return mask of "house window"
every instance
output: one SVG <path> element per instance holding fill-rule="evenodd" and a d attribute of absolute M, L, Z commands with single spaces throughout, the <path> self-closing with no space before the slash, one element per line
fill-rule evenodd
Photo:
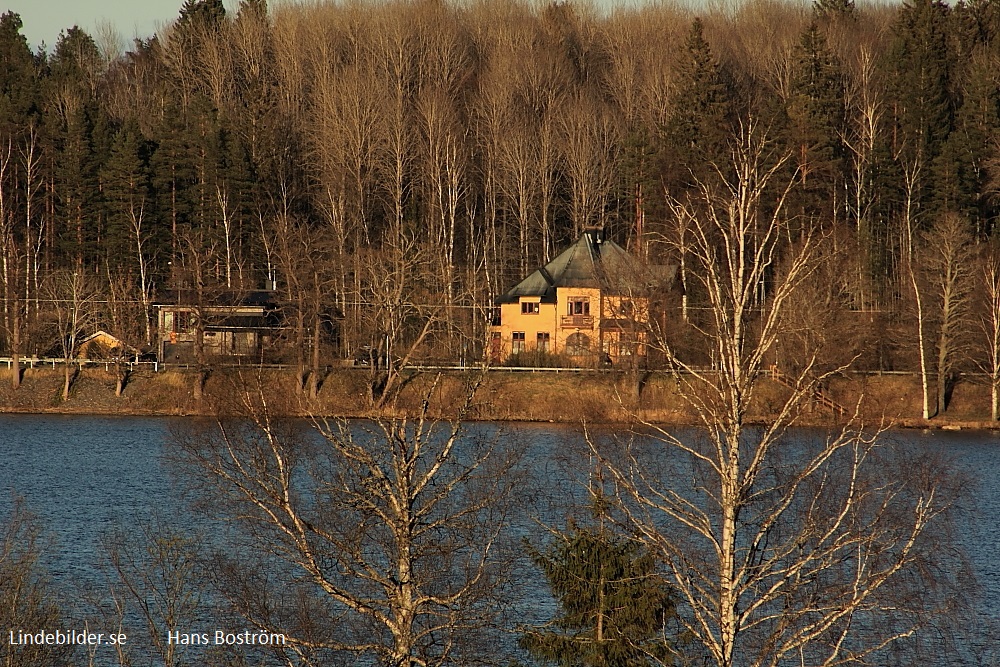
<path fill-rule="evenodd" d="M 581 297 L 570 298 L 568 302 L 568 315 L 590 315 L 590 302 L 589 298 Z"/>
<path fill-rule="evenodd" d="M 621 332 L 619 335 L 617 349 L 617 356 L 625 357 L 635 355 L 637 348 L 637 343 L 635 335 L 630 332 Z"/>
<path fill-rule="evenodd" d="M 518 354 L 525 351 L 525 332 L 513 332 L 512 337 L 512 354 Z"/>
<path fill-rule="evenodd" d="M 540 302 L 521 302 L 521 314 L 538 314 L 540 307 Z"/>
<path fill-rule="evenodd" d="M 577 356 L 586 354 L 590 352 L 591 344 L 590 337 L 582 333 L 577 332 L 567 337 L 566 346 L 566 353 L 572 356 Z"/>
<path fill-rule="evenodd" d="M 550 332 L 538 332 L 536 340 L 536 349 L 540 352 L 550 352 Z"/>

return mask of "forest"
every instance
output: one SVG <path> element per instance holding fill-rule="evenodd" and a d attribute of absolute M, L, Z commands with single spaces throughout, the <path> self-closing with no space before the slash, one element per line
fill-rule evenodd
<path fill-rule="evenodd" d="M 138 349 L 150 348 L 155 335 L 152 305 L 184 290 L 234 293 L 274 287 L 289 326 L 289 348 L 338 359 L 384 338 L 419 344 L 425 358 L 456 358 L 470 339 L 482 341 L 494 298 L 594 225 L 650 264 L 679 264 L 679 282 L 664 300 L 672 310 L 668 337 L 689 363 L 710 362 L 710 351 L 688 334 L 701 329 L 708 298 L 686 257 L 690 229 L 681 213 L 719 204 L 712 195 L 734 178 L 767 176 L 759 210 L 787 221 L 784 247 L 794 247 L 804 228 L 820 230 L 823 242 L 796 307 L 799 327 L 777 344 L 775 363 L 801 367 L 800 351 L 826 342 L 826 368 L 849 363 L 859 370 L 922 372 L 925 387 L 936 377 L 935 397 L 925 398 L 925 417 L 945 407 L 949 388 L 962 373 L 980 373 L 1000 385 L 1000 247 L 994 242 L 1000 180 L 1000 10 L 989 0 L 856 6 L 851 0 L 818 0 L 812 5 L 765 0 L 694 10 L 665 2 L 601 11 L 582 3 L 394 1 L 267 5 L 265 0 L 243 0 L 233 14 L 218 0 L 185 0 L 177 17 L 157 34 L 126 47 L 112 32 L 66 28 L 52 49 L 31 52 L 15 12 L 0 19 L 0 331 L 0 355 L 65 355 L 68 340 L 101 328 Z M 750 134 L 761 141 L 752 173 L 734 174 L 737 143 Z M 771 272 L 761 273 L 760 300 L 766 300 L 784 249 L 778 247 Z"/>

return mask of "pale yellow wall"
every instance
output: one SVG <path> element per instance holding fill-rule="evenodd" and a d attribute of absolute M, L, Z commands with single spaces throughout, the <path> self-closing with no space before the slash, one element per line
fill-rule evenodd
<path fill-rule="evenodd" d="M 614 319 L 622 317 L 616 310 L 625 297 L 615 296 L 605 297 L 602 301 L 600 288 L 560 287 L 557 291 L 557 304 L 541 303 L 539 297 L 522 297 L 518 303 L 500 304 L 500 326 L 492 327 L 491 331 L 500 333 L 499 360 L 505 360 L 511 355 L 514 332 L 525 332 L 526 351 L 535 351 L 538 332 L 548 332 L 550 336 L 550 353 L 563 353 L 566 349 L 569 336 L 578 332 L 589 337 L 592 352 L 596 354 L 602 350 L 601 317 Z M 575 298 L 588 298 L 590 305 L 590 315 L 574 322 L 568 312 L 569 303 Z M 633 303 L 634 316 L 637 323 L 648 322 L 648 301 L 644 299 L 630 299 Z M 522 314 L 521 302 L 539 302 L 539 314 Z M 636 354 L 645 354 L 645 346 L 640 343 Z M 605 337 L 617 339 L 615 332 L 605 332 Z M 642 329 L 645 325 L 637 324 L 636 329 Z M 644 341 L 644 336 L 640 336 L 640 342 Z"/>
<path fill-rule="evenodd" d="M 511 353 L 513 332 L 520 331 L 525 333 L 526 351 L 532 351 L 536 349 L 537 333 L 542 332 L 548 332 L 550 336 L 550 351 L 556 351 L 551 347 L 555 344 L 557 332 L 556 304 L 540 303 L 539 297 L 522 297 L 521 301 L 539 303 L 539 312 L 535 314 L 522 314 L 520 302 L 501 305 L 501 326 L 492 329 L 501 333 L 501 359 L 506 359 Z"/>
<path fill-rule="evenodd" d="M 568 287 L 564 288 L 560 287 L 557 291 L 557 302 L 556 306 L 558 314 L 557 323 L 558 327 L 557 346 L 559 353 L 566 349 L 568 336 L 578 332 L 590 337 L 591 350 L 596 352 L 599 348 L 600 342 L 600 317 L 601 305 L 600 301 L 601 293 L 599 288 Z M 590 302 L 590 318 L 591 326 L 572 327 L 565 318 L 568 318 L 568 305 L 574 298 L 588 298 Z"/>

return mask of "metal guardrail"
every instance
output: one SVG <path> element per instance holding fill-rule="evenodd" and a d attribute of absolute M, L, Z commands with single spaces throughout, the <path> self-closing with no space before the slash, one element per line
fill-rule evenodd
<path fill-rule="evenodd" d="M 619 373 L 634 370 L 620 367 L 591 368 L 585 367 L 548 367 L 500 366 L 489 366 L 489 372 L 534 373 Z M 123 361 L 119 364 L 126 366 L 132 371 L 139 369 L 150 369 L 156 372 L 168 369 L 197 369 L 198 364 L 149 361 Z M 453 371 L 464 372 L 478 368 L 477 364 L 435 364 L 431 365 L 411 364 L 402 368 L 408 371 Z M 288 370 L 297 368 L 296 364 L 271 364 L 228 362 L 214 362 L 210 365 L 215 368 L 248 368 L 270 370 Z M 23 368 L 49 367 L 54 368 L 62 366 L 66 360 L 61 357 L 22 357 L 18 360 Z M 920 376 L 918 371 L 848 370 L 843 375 L 872 377 L 887 376 Z M 116 365 L 116 361 L 101 359 L 72 359 L 69 363 L 83 367 L 104 367 L 109 370 Z M 322 367 L 328 372 L 336 368 L 363 370 L 373 370 L 369 365 L 327 364 Z M 983 372 L 962 372 L 959 377 L 990 379 L 990 374 Z M 12 357 L 0 357 L 0 368 L 10 369 L 13 365 Z M 638 369 L 642 372 L 672 374 L 671 369 Z M 697 368 L 697 372 L 707 374 L 719 373 L 717 369 Z M 764 377 L 773 377 L 769 368 L 763 371 Z"/>

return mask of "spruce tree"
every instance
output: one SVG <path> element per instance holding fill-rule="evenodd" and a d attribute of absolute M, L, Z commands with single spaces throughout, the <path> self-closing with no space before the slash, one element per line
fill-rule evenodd
<path fill-rule="evenodd" d="M 858 13 L 855 4 L 853 0 L 814 0 L 813 5 L 813 15 L 818 20 L 857 19 Z"/>
<path fill-rule="evenodd" d="M 150 160 L 152 185 L 158 213 L 169 240 L 163 252 L 170 257 L 171 266 L 177 266 L 177 255 L 179 251 L 179 239 L 182 232 L 190 226 L 194 199 L 193 190 L 196 179 L 197 142 L 184 122 L 184 114 L 175 100 L 168 104 L 162 122 L 156 130 L 156 145 Z"/>
<path fill-rule="evenodd" d="M 59 250 L 80 269 L 84 264 L 99 261 L 99 252 L 96 246 L 99 236 L 96 194 L 99 190 L 97 175 L 98 159 L 93 150 L 93 117 L 101 113 L 94 97 L 100 65 L 100 54 L 91 36 L 76 26 L 61 34 L 49 61 L 48 75 L 44 82 L 45 128 L 52 142 L 53 156 L 53 186 Z"/>
<path fill-rule="evenodd" d="M 266 0 L 241 0 L 237 13 L 237 21 L 250 19 L 257 20 L 266 19 L 268 13 L 268 9 Z"/>
<path fill-rule="evenodd" d="M 827 213 L 843 182 L 844 148 L 841 138 L 845 131 L 844 82 L 839 60 L 829 51 L 824 35 L 814 21 L 803 33 L 795 54 L 795 63 L 786 112 L 789 121 L 788 140 L 798 172 L 801 188 L 796 191 L 797 203 L 804 213 L 811 215 Z"/>
<path fill-rule="evenodd" d="M 101 171 L 102 190 L 107 226 L 103 243 L 108 265 L 114 268 L 125 268 L 136 269 L 138 264 L 135 226 L 141 222 L 142 239 L 148 239 L 148 248 L 163 240 L 157 237 L 153 201 L 150 193 L 148 167 L 149 146 L 135 125 L 127 124 L 116 133 L 109 158 Z"/>
<path fill-rule="evenodd" d="M 560 614 L 546 625 L 526 629 L 520 640 L 521 646 L 536 660 L 542 663 L 570 667 L 637 667 L 655 664 L 671 664 L 669 646 L 665 643 L 663 629 L 674 612 L 674 602 L 665 579 L 657 573 L 655 559 L 636 543 L 605 528 L 587 528 L 571 524 L 545 552 L 530 548 L 531 557 L 541 569 L 560 608 Z"/>
<path fill-rule="evenodd" d="M 27 124 L 29 118 L 38 114 L 38 76 L 35 57 L 32 53 L 21 30 L 23 25 L 20 15 L 9 11 L 0 16 L 0 63 L 4 63 L 0 70 L 0 125 L 6 125 L 10 131 L 21 131 Z"/>
<path fill-rule="evenodd" d="M 689 187 L 693 178 L 703 178 L 712 171 L 707 167 L 712 163 L 722 164 L 732 123 L 733 102 L 723 69 L 717 61 L 704 35 L 704 27 L 700 19 L 695 19 L 685 42 L 685 47 L 677 66 L 677 85 L 670 116 L 663 130 L 663 146 L 661 161 L 664 182 L 669 189 Z"/>
<path fill-rule="evenodd" d="M 90 117 L 91 107 L 68 110 L 63 126 L 55 128 L 57 145 L 54 163 L 54 188 L 56 212 L 59 220 L 58 245 L 62 254 L 79 268 L 98 260 L 99 251 L 96 246 L 98 238 L 97 216 L 94 216 L 98 190 L 97 166 L 91 143 L 92 123 Z"/>
<path fill-rule="evenodd" d="M 933 211 L 938 214 L 957 213 L 968 219 L 980 235 L 986 232 L 991 218 L 995 216 L 996 201 L 988 195 L 987 166 L 995 163 L 995 138 L 1000 136 L 1000 86 L 995 75 L 998 59 L 993 47 L 979 41 L 974 45 L 970 57 L 963 63 L 958 100 L 960 104 L 955 114 L 955 128 L 949 135 L 933 165 L 934 189 L 932 199 Z"/>
<path fill-rule="evenodd" d="M 226 11 L 222 0 L 185 0 L 180 11 L 177 22 L 177 26 L 185 30 L 189 28 L 204 29 L 218 29 L 226 18 Z"/>
<path fill-rule="evenodd" d="M 912 0 L 902 5 L 894 30 L 894 36 L 889 55 L 891 61 L 897 125 L 900 142 L 906 142 L 906 146 L 896 146 L 911 155 L 917 155 L 928 163 L 936 157 L 952 127 L 953 107 L 950 91 L 954 64 L 949 33 L 949 6 L 939 0 Z"/>

